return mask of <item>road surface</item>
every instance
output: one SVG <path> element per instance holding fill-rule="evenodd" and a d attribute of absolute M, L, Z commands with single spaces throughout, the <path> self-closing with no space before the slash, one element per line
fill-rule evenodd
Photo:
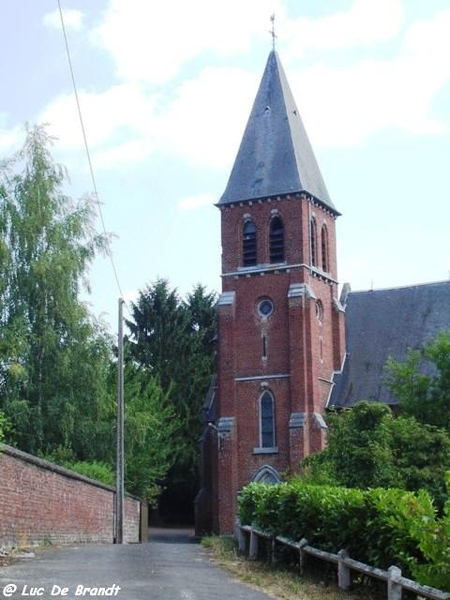
<path fill-rule="evenodd" d="M 100 597 L 110 597 L 122 600 L 222 600 L 227 597 L 236 600 L 267 600 L 269 596 L 234 580 L 230 574 L 211 563 L 208 552 L 190 538 L 191 531 L 178 529 L 166 530 L 151 529 L 149 543 L 124 545 L 95 545 L 91 544 L 57 548 L 53 547 L 42 548 L 32 551 L 32 555 L 0 568 L 0 598 L 13 598 L 70 599 Z"/>

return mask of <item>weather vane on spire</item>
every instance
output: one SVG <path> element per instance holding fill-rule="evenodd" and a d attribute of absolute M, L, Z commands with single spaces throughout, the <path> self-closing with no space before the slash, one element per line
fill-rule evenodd
<path fill-rule="evenodd" d="M 273 51 L 274 49 L 275 51 L 275 40 L 277 36 L 275 32 L 275 24 L 274 26 L 275 18 L 275 14 L 272 14 L 270 18 L 272 25 L 271 31 L 269 33 L 271 34 L 272 38 Z"/>

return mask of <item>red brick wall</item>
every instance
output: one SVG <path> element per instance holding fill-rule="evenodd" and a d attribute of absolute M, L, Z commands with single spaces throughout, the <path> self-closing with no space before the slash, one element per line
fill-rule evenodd
<path fill-rule="evenodd" d="M 0 445 L 0 547 L 20 547 L 48 541 L 55 544 L 87 542 L 114 542 L 114 489 L 7 446 Z M 138 542 L 140 530 L 140 501 L 128 496 L 125 501 L 124 542 Z"/>
<path fill-rule="evenodd" d="M 320 415 L 324 413 L 334 370 L 340 367 L 344 348 L 344 316 L 338 305 L 335 215 L 301 193 L 222 207 L 222 260 L 223 294 L 218 305 L 218 373 L 217 406 L 219 419 L 217 481 L 218 533 L 232 533 L 235 515 L 237 491 L 254 477 L 261 467 L 268 465 L 280 473 L 295 472 L 302 458 L 325 447 L 327 430 L 322 426 Z M 265 388 L 275 397 L 276 449 L 259 449 L 259 399 Z M 270 265 L 269 248 L 270 220 L 276 213 L 284 223 L 285 262 Z M 257 266 L 243 268 L 243 225 L 250 217 L 256 226 Z M 315 218 L 317 229 L 316 266 L 310 267 L 310 219 Z M 269 297 L 275 306 L 271 316 L 262 318 L 257 309 L 258 301 Z M 326 225 L 328 253 L 327 272 L 323 272 L 321 229 Z"/>

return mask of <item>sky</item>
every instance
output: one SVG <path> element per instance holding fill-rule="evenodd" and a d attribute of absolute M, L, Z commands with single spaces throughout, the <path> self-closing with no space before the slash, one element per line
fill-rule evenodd
<path fill-rule="evenodd" d="M 121 294 L 128 301 L 159 278 L 165 278 L 184 297 L 200 282 L 209 291 L 220 291 L 220 212 L 214 205 L 224 192 L 272 44 L 270 15 L 275 14 L 276 47 L 334 205 L 342 213 L 337 222 L 338 274 L 340 283 L 349 282 L 353 290 L 377 289 L 445 280 L 450 277 L 450 198 L 448 178 L 450 171 L 450 6 L 448 0 L 226 0 L 164 0 L 60 0 L 96 187 L 105 229 L 114 235 L 110 248 L 119 286 L 109 258 L 97 257 L 89 273 L 91 294 L 84 297 L 94 315 L 105 321 L 113 332 L 117 330 L 117 304 Z M 57 0 L 0 0 L 1 99 L 0 104 L 0 159 L 10 156 L 24 142 L 25 124 L 46 124 L 55 139 L 53 158 L 67 167 L 70 177 L 65 193 L 76 199 L 94 189 L 82 135 Z"/>

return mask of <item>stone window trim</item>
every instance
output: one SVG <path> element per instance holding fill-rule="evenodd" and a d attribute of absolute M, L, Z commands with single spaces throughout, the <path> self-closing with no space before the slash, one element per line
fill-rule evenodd
<path fill-rule="evenodd" d="M 271 483 L 275 484 L 277 483 L 281 483 L 282 479 L 280 475 L 277 470 L 273 467 L 266 464 L 261 467 L 253 476 L 252 481 L 255 482 Z"/>
<path fill-rule="evenodd" d="M 252 450 L 254 455 L 263 454 L 278 454 L 278 447 L 276 446 L 274 447 L 256 447 Z"/>
<path fill-rule="evenodd" d="M 273 393 L 267 388 L 262 391 L 258 402 L 259 422 L 259 447 L 255 450 L 262 450 L 262 453 L 276 452 L 275 425 L 275 399 Z"/>
<path fill-rule="evenodd" d="M 269 318 L 273 314 L 274 310 L 274 304 L 270 297 L 261 297 L 257 302 L 257 312 L 260 318 L 264 320 Z"/>

